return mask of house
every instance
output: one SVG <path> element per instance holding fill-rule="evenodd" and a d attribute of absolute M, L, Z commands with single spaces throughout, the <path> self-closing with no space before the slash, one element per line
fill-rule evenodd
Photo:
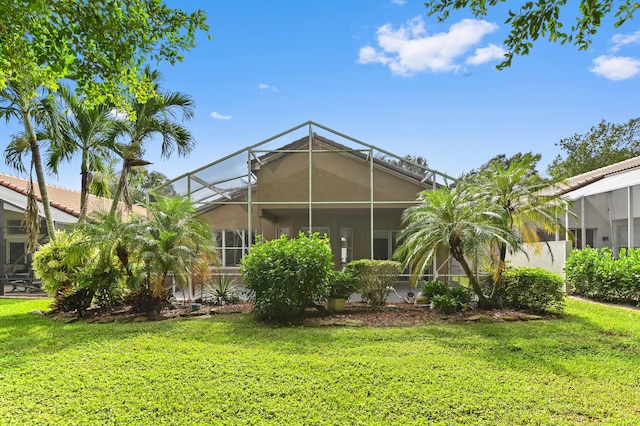
<path fill-rule="evenodd" d="M 572 250 L 588 246 L 594 248 L 611 248 L 615 256 L 623 248 L 640 247 L 640 176 L 640 157 L 636 157 L 569 178 L 545 191 L 546 193 L 559 195 L 565 198 L 571 205 L 569 210 L 574 214 L 565 216 L 565 226 L 573 235 L 573 240 L 567 235 L 553 235 L 548 237 L 542 250 L 531 247 L 525 247 L 526 253 L 515 253 L 508 258 L 513 266 L 537 266 L 564 276 L 565 263 Z"/>
<path fill-rule="evenodd" d="M 573 203 L 572 210 L 575 214 L 575 218 L 567 217 L 567 223 L 575 237 L 574 247 L 579 248 L 587 246 L 595 248 L 609 247 L 617 254 L 621 248 L 636 248 L 640 246 L 640 157 L 636 157 L 575 176 L 567 180 L 557 187 L 557 192 Z"/>
<path fill-rule="evenodd" d="M 198 210 L 200 217 L 211 225 L 214 231 L 224 273 L 237 273 L 241 258 L 246 254 L 259 234 L 268 240 L 284 235 L 295 237 L 300 232 L 317 232 L 328 235 L 332 247 L 334 264 L 337 270 L 355 258 L 390 259 L 396 247 L 396 236 L 401 227 L 401 216 L 404 210 L 416 204 L 417 194 L 422 191 L 453 184 L 456 179 L 424 166 L 413 163 L 387 151 L 365 143 L 310 121 L 244 149 L 174 179 L 165 187 L 178 194 L 189 196 Z M 439 273 L 446 274 L 446 256 L 442 255 Z M 320 136 L 320 131 L 331 136 Z"/>
<path fill-rule="evenodd" d="M 0 173 L 0 225 L 2 229 L 0 235 L 0 277 L 18 270 L 27 271 L 29 262 L 27 254 L 27 236 L 22 224 L 27 204 L 27 196 L 30 180 Z M 46 185 L 55 228 L 59 230 L 73 224 L 77 223 L 80 211 L 80 192 L 53 185 Z M 111 200 L 90 195 L 87 207 L 88 213 L 96 211 L 108 211 L 111 205 Z M 46 224 L 39 191 L 37 183 L 33 182 L 41 216 L 40 241 L 46 241 Z M 134 205 L 134 212 L 145 215 L 145 209 Z M 0 286 L 0 294 L 2 294 L 3 286 Z"/>

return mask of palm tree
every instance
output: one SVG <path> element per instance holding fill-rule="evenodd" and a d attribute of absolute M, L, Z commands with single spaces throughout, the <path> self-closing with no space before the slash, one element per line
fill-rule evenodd
<path fill-rule="evenodd" d="M 195 217 L 196 212 L 190 200 L 184 197 L 170 197 L 154 194 L 155 201 L 144 204 L 150 214 L 149 227 L 150 237 L 143 251 L 143 258 L 147 272 L 147 277 L 154 294 L 158 295 L 163 289 L 163 285 L 168 273 L 172 271 L 178 284 L 184 288 L 190 285 L 190 278 L 195 267 L 208 266 L 216 262 L 215 251 L 213 247 L 214 239 L 209 225 Z"/>
<path fill-rule="evenodd" d="M 478 200 L 462 184 L 454 188 L 445 188 L 419 193 L 419 204 L 406 210 L 403 214 L 403 223 L 405 227 L 399 234 L 398 239 L 400 244 L 394 256 L 403 261 L 403 268 L 410 267 L 412 271 L 411 279 L 414 284 L 434 260 L 438 249 L 445 248 L 451 257 L 459 262 L 469 280 L 470 285 L 478 297 L 480 307 L 487 307 L 492 305 L 491 301 L 485 296 L 468 259 L 476 259 L 489 255 L 491 243 L 497 241 L 509 247 L 518 247 L 517 240 L 511 232 L 502 225 L 501 212 L 496 205 Z"/>
<path fill-rule="evenodd" d="M 115 146 L 107 134 L 114 121 L 110 112 L 111 108 L 104 104 L 91 108 L 87 107 L 83 98 L 76 97 L 68 87 L 62 86 L 57 94 L 65 106 L 62 116 L 63 138 L 59 143 L 52 144 L 48 157 L 48 166 L 56 175 L 62 161 L 68 161 L 79 151 L 81 155 L 81 197 L 79 222 L 83 222 L 86 217 L 88 196 L 93 186 L 106 183 L 103 181 L 93 181 L 94 174 L 105 175 L 109 166 L 109 162 L 115 151 Z M 104 194 L 104 188 L 98 189 Z"/>
<path fill-rule="evenodd" d="M 27 80 L 18 82 L 12 79 L 4 88 L 0 89 L 0 118 L 4 118 L 8 123 L 12 118 L 23 123 L 24 133 L 19 137 L 13 139 L 12 146 L 20 148 L 12 153 L 10 146 L 5 152 L 5 156 L 9 164 L 23 171 L 22 158 L 23 148 L 27 146 L 31 154 L 31 170 L 35 171 L 46 222 L 48 238 L 52 241 L 56 240 L 55 230 L 49 200 L 36 126 L 46 129 L 49 135 L 57 137 L 58 131 L 55 116 L 55 102 L 49 93 L 39 94 L 34 86 Z M 38 210 L 27 209 L 26 223 L 35 223 L 39 221 L 36 215 Z M 36 232 L 30 236 L 30 240 L 37 238 L 38 226 L 27 226 L 31 233 Z M 30 190 L 30 200 L 35 200 L 35 194 Z"/>
<path fill-rule="evenodd" d="M 192 119 L 194 112 L 194 102 L 188 95 L 177 92 L 161 92 L 159 88 L 160 73 L 147 68 L 145 72 L 153 83 L 157 95 L 141 102 L 134 98 L 131 107 L 132 115 L 129 119 L 117 120 L 111 135 L 113 140 L 127 138 L 129 142 L 120 146 L 120 155 L 123 160 L 122 171 L 113 198 L 110 214 L 116 214 L 120 197 L 123 193 L 126 204 L 129 208 L 131 204 L 127 191 L 127 176 L 131 167 L 143 164 L 140 157 L 145 153 L 144 144 L 158 134 L 162 137 L 161 154 L 163 158 L 168 158 L 176 148 L 179 156 L 187 156 L 193 148 L 195 143 L 192 135 L 187 128 L 176 122 L 178 113 L 182 115 L 182 119 Z"/>
<path fill-rule="evenodd" d="M 525 243 L 541 243 L 539 230 L 549 233 L 566 233 L 566 228 L 562 220 L 567 209 L 566 201 L 555 195 L 544 195 L 543 189 L 549 186 L 550 182 L 541 178 L 534 169 L 540 156 L 527 153 L 509 161 L 494 160 L 476 174 L 468 178 L 469 191 L 473 192 L 476 198 L 500 206 L 505 227 L 519 235 L 519 240 Z M 504 244 L 499 244 L 499 261 L 504 264 L 508 247 Z M 497 267 L 500 271 L 503 265 Z"/>

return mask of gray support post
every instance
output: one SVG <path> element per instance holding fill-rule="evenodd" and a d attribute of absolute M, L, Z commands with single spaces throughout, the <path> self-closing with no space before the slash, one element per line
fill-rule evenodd
<path fill-rule="evenodd" d="M 634 222 L 633 199 L 633 187 L 628 185 L 627 189 L 628 209 L 627 207 L 628 235 L 628 249 L 634 248 Z"/>
<path fill-rule="evenodd" d="M 580 227 L 581 225 L 581 247 L 584 248 L 586 247 L 586 231 L 585 210 L 586 212 L 585 205 L 585 198 L 584 195 L 581 199 L 581 216 L 580 218 L 581 222 Z"/>
<path fill-rule="evenodd" d="M 313 142 L 313 135 L 311 122 L 308 127 L 309 128 L 308 143 L 308 207 L 308 224 L 309 232 L 312 233 L 313 231 L 313 220 L 312 214 L 313 208 L 312 199 L 313 201 L 312 194 L 313 168 L 312 148 Z"/>
<path fill-rule="evenodd" d="M 247 197 L 247 232 L 249 233 L 248 238 L 248 250 L 250 250 L 252 245 L 252 184 L 251 179 L 252 175 L 251 166 L 251 154 L 252 150 L 248 148 L 247 153 L 247 168 L 248 172 L 247 177 L 247 192 L 248 190 Z"/>
<path fill-rule="evenodd" d="M 369 148 L 370 172 L 370 259 L 374 259 L 374 172 L 374 156 L 373 149 Z"/>

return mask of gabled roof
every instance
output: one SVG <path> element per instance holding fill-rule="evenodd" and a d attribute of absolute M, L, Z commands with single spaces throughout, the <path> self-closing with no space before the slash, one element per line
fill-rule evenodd
<path fill-rule="evenodd" d="M 455 183 L 455 178 L 427 167 L 415 165 L 422 173 L 416 173 L 388 162 L 384 158 L 403 163 L 407 162 L 402 157 L 358 140 L 311 121 L 307 121 L 291 129 L 235 152 L 225 157 L 177 177 L 163 186 L 171 188 L 172 192 L 188 196 L 199 210 L 208 204 L 217 204 L 231 201 L 244 190 L 245 195 L 250 182 L 253 189 L 259 184 L 253 172 L 257 166 L 280 157 L 307 144 L 310 138 L 327 146 L 332 150 L 342 151 L 346 154 L 366 160 L 372 157 L 374 165 L 401 176 L 406 179 L 417 181 L 426 187 L 436 187 Z M 339 143 L 319 135 L 311 129 L 318 128 L 345 142 Z M 282 144 L 282 139 L 296 135 L 305 134 L 305 136 L 295 138 L 293 142 Z M 162 186 L 158 190 L 162 193 Z"/>
<path fill-rule="evenodd" d="M 50 206 L 55 209 L 54 214 L 55 216 L 54 221 L 65 223 L 73 223 L 79 217 L 80 211 L 80 192 L 53 185 L 47 185 L 47 189 Z M 3 189 L 4 195 L 3 200 L 12 204 L 19 210 L 24 210 L 26 207 L 26 201 L 30 180 L 2 173 L 0 173 L 0 189 Z M 89 195 L 87 210 L 88 215 L 95 211 L 109 211 L 112 203 L 111 199 Z M 134 213 L 144 215 L 147 211 L 143 208 L 135 205 L 133 208 Z M 40 192 L 36 181 L 34 184 L 34 188 L 37 200 L 41 204 Z M 124 212 L 125 208 L 124 203 L 120 202 L 119 205 Z"/>
<path fill-rule="evenodd" d="M 615 174 L 626 171 L 638 168 L 640 167 L 640 156 L 629 159 L 614 164 L 599 168 L 595 170 L 577 175 L 569 178 L 558 184 L 554 188 L 555 192 L 561 195 L 571 192 Z"/>

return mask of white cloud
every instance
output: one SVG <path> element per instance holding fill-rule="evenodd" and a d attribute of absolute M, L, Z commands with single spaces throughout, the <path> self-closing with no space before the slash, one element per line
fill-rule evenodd
<path fill-rule="evenodd" d="M 640 73 L 640 60 L 629 57 L 615 56 L 609 56 L 603 55 L 594 59 L 593 62 L 594 66 L 589 70 L 597 75 L 613 81 L 628 79 L 635 76 Z"/>
<path fill-rule="evenodd" d="M 476 49 L 474 55 L 466 59 L 466 63 L 470 65 L 479 65 L 496 60 L 503 60 L 506 53 L 506 50 L 501 47 L 491 43 L 488 47 Z"/>
<path fill-rule="evenodd" d="M 640 44 L 640 30 L 630 34 L 617 34 L 612 37 L 611 40 L 614 43 L 610 50 L 613 52 L 617 52 L 624 46 L 636 44 Z"/>
<path fill-rule="evenodd" d="M 278 89 L 270 85 L 262 83 L 259 83 L 258 87 L 260 91 L 269 91 L 278 92 Z"/>
<path fill-rule="evenodd" d="M 402 5 L 406 4 L 406 0 L 392 0 L 392 4 L 393 3 L 397 5 Z"/>
<path fill-rule="evenodd" d="M 430 35 L 426 32 L 424 22 L 421 17 L 416 17 L 396 30 L 389 23 L 377 28 L 377 41 L 379 49 L 370 46 L 366 46 L 360 49 L 358 62 L 362 64 L 379 63 L 389 67 L 393 74 L 405 76 L 426 71 L 438 72 L 455 71 L 459 70 L 460 66 L 456 61 L 459 57 L 463 56 L 474 46 L 480 43 L 484 36 L 493 32 L 499 28 L 496 24 L 485 21 L 465 19 L 451 26 L 449 32 Z M 493 52 L 495 55 L 495 49 L 484 54 Z M 477 50 L 475 56 L 479 57 Z"/>
<path fill-rule="evenodd" d="M 232 118 L 232 116 L 228 115 L 226 115 L 226 116 L 214 111 L 215 112 L 211 112 L 210 115 L 211 117 L 217 120 L 228 120 Z"/>

